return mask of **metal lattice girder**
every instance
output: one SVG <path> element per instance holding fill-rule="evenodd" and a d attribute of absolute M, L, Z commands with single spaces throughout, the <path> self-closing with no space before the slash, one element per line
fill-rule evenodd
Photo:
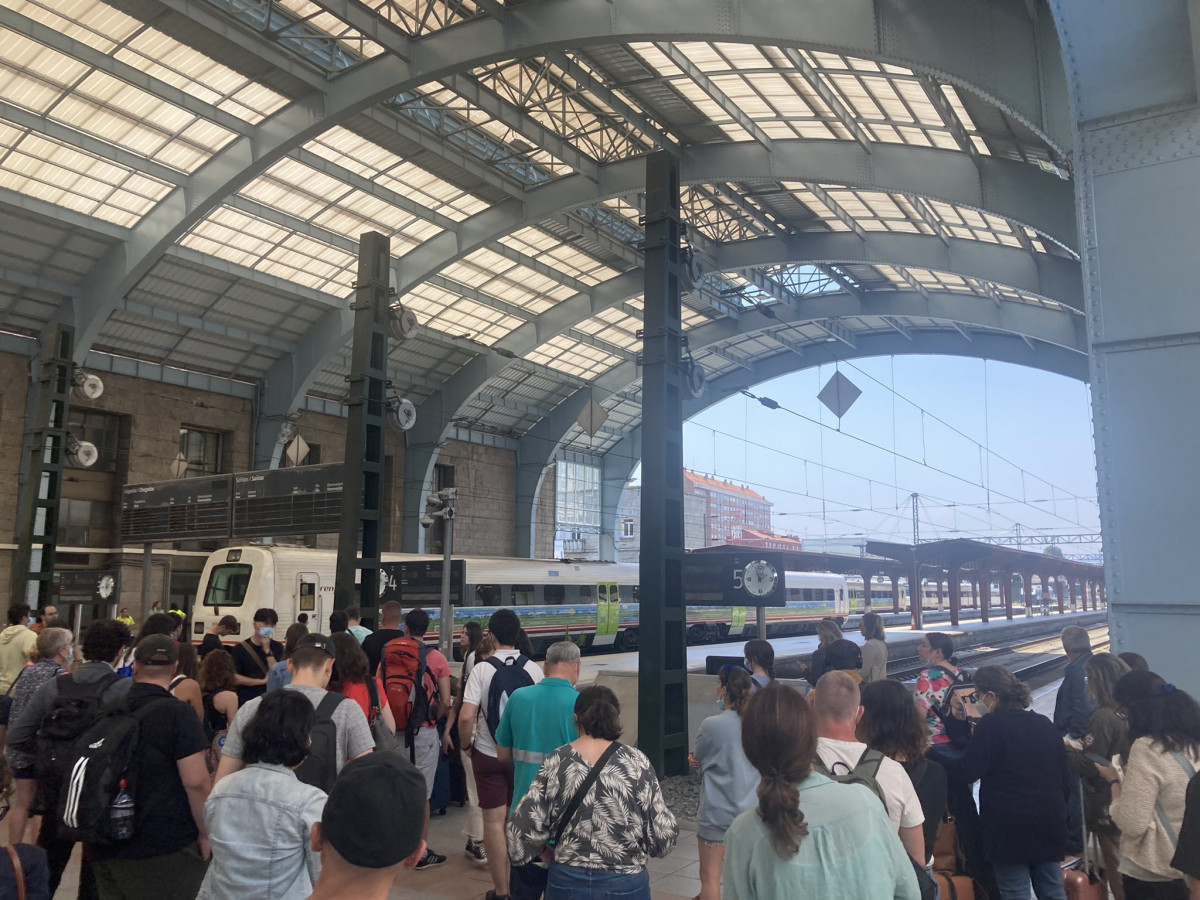
<path fill-rule="evenodd" d="M 1057 52 L 1052 29 L 1040 28 L 1021 10 L 978 0 L 932 2 L 915 8 L 898 0 L 876 2 L 873 17 L 849 2 L 834 9 L 816 0 L 790 4 L 786 10 L 770 0 L 743 0 L 733 29 L 723 9 L 676 2 L 647 5 L 637 0 L 551 0 L 545 3 L 509 10 L 503 28 L 490 18 L 465 23 L 414 42 L 388 36 L 394 50 L 351 69 L 242 134 L 189 177 L 134 228 L 127 243 L 102 258 L 84 280 L 86 287 L 70 310 L 78 334 L 77 358 L 88 351 L 117 301 L 148 272 L 165 250 L 227 197 L 312 137 L 372 106 L 425 83 L 468 70 L 495 59 L 537 55 L 562 46 L 588 47 L 627 38 L 670 40 L 686 33 L 690 40 L 741 41 L 788 46 L 839 46 L 849 53 L 907 64 L 969 85 L 1036 130 L 1042 130 L 1060 152 L 1069 145 L 1069 134 L 1060 127 L 1065 100 L 1053 66 L 1020 66 L 1021 60 L 1045 59 Z M 379 17 L 372 16 L 371 36 L 379 26 Z M 979 48 L 996 48 L 990 57 Z M 1030 79 L 1029 71 L 1047 73 Z M 803 36 L 793 33 L 803 22 Z M 356 5 L 344 4 L 348 15 Z"/>
<path fill-rule="evenodd" d="M 776 318 L 770 318 L 759 311 L 747 311 L 739 321 L 716 320 L 689 331 L 689 346 L 694 355 L 713 345 L 727 343 L 741 336 L 773 331 L 781 326 L 800 325 L 826 319 L 896 316 L 907 318 L 927 318 L 947 323 L 938 332 L 928 329 L 914 330 L 907 352 L 938 353 L 945 342 L 944 332 L 950 332 L 955 343 L 963 343 L 952 322 L 1032 338 L 1038 347 L 1053 346 L 1078 355 L 1085 363 L 1088 351 L 1083 317 L 1065 309 L 1009 303 L 997 308 L 987 297 L 968 297 L 946 293 L 934 293 L 927 298 L 915 292 L 891 291 L 870 291 L 858 297 L 841 294 L 819 295 L 805 300 L 803 314 L 784 307 L 773 308 Z M 636 366 L 622 362 L 595 380 L 594 387 L 611 392 L 623 391 L 640 377 Z M 810 350 L 820 344 L 798 344 L 806 360 L 811 354 Z M 853 340 L 860 345 L 872 334 L 855 331 Z M 762 365 L 755 359 L 755 370 Z"/>
<path fill-rule="evenodd" d="M 723 271 L 785 263 L 885 264 L 899 267 L 908 266 L 953 273 L 1014 288 L 1049 298 L 1081 312 L 1083 307 L 1080 265 L 1075 260 L 1043 254 L 1032 255 L 1021 249 L 953 238 L 946 243 L 933 236 L 873 232 L 863 240 L 850 233 L 805 233 L 787 237 L 770 237 L 724 245 L 715 251 L 715 267 Z"/>

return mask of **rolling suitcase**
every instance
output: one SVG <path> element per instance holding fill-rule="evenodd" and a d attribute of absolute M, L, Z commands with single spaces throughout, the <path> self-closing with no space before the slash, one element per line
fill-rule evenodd
<path fill-rule="evenodd" d="M 1070 867 L 1063 870 L 1064 887 L 1068 900 L 1107 900 L 1108 894 L 1107 886 L 1102 876 L 1098 860 L 1092 858 L 1089 836 L 1087 832 L 1085 803 L 1082 790 L 1080 794 L 1081 818 L 1083 833 L 1083 856 Z"/>

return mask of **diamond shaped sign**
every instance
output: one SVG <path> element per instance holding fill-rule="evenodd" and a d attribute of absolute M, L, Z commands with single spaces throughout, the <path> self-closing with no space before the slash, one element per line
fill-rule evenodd
<path fill-rule="evenodd" d="M 599 403 L 592 398 L 578 416 L 576 421 L 583 430 L 590 437 L 594 437 L 608 418 L 608 414 Z"/>
<path fill-rule="evenodd" d="M 305 460 L 308 455 L 310 448 L 302 436 L 298 436 L 288 444 L 286 452 L 286 457 L 292 466 L 299 466 Z"/>
<path fill-rule="evenodd" d="M 838 371 L 832 376 L 818 395 L 818 399 L 839 419 L 844 416 L 862 393 L 860 389 L 847 378 Z"/>

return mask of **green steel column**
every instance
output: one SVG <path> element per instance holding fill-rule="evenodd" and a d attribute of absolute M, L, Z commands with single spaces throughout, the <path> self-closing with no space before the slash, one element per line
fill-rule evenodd
<path fill-rule="evenodd" d="M 687 770 L 687 741 L 686 627 L 682 575 L 684 540 L 682 442 L 682 330 L 679 276 L 681 226 L 678 161 L 664 151 L 648 156 L 647 169 L 642 415 L 643 419 L 640 580 L 640 638 L 638 742 L 660 776 L 684 774 Z"/>
<path fill-rule="evenodd" d="M 378 605 L 384 480 L 389 299 L 390 240 L 385 236 L 372 231 L 361 235 L 356 293 L 352 308 L 355 312 L 349 390 L 341 524 L 337 561 L 334 601 L 335 610 L 358 604 L 365 616 Z M 362 570 L 356 589 L 356 570 Z"/>
<path fill-rule="evenodd" d="M 11 603 L 27 602 L 37 610 L 50 602 L 58 536 L 58 520 L 67 437 L 68 410 L 74 372 L 74 328 L 58 324 L 50 330 L 42 359 L 36 362 L 27 407 L 24 477 L 18 488 L 17 549 L 13 561 Z"/>

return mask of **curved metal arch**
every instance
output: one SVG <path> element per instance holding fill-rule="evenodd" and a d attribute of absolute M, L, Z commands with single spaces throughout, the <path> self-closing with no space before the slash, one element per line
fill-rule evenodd
<path fill-rule="evenodd" d="M 871 249 L 880 256 L 869 261 L 901 265 L 920 265 L 1042 294 L 1067 293 L 1067 306 L 1079 301 L 1078 262 L 1051 257 L 1037 263 L 1023 250 L 988 245 L 978 248 L 957 246 L 974 242 L 950 242 L 949 248 L 933 236 L 883 234 L 869 235 L 865 242 L 852 233 L 833 234 L 801 234 L 792 239 L 765 238 L 733 246 L 727 257 L 724 249 L 717 251 L 718 267 L 726 270 L 780 262 L 799 263 L 856 260 L 868 261 L 863 255 Z M 559 334 L 605 309 L 642 293 L 641 269 L 628 272 L 595 287 L 590 295 L 580 295 L 562 302 L 518 329 L 458 371 L 426 403 L 429 414 L 451 414 L 443 420 L 448 423 L 489 380 L 518 362 L 496 352 L 496 347 L 519 358 L 554 335 Z M 803 299 L 803 313 L 780 304 L 774 309 L 781 322 L 844 315 L 913 315 L 957 319 L 956 310 L 946 307 L 948 296 L 960 297 L 982 309 L 979 321 L 965 320 L 964 324 L 1024 332 L 1000 323 L 1008 309 L 1021 304 L 963 295 L 931 294 L 929 298 L 903 292 L 867 292 L 862 297 L 837 300 L 836 311 L 829 311 L 830 298 L 818 297 Z M 733 320 L 720 320 L 700 328 L 741 329 Z M 747 312 L 739 319 L 748 322 L 769 321 L 759 313 Z M 905 298 L 901 310 L 887 310 L 888 298 Z M 1078 339 L 1074 334 L 1057 336 L 1074 347 Z M 1074 293 L 1069 289 L 1074 271 Z M 693 342 L 702 339 L 693 333 Z"/>
<path fill-rule="evenodd" d="M 1021 365 L 1087 382 L 1089 376 L 1087 354 L 1052 344 L 1026 343 L 1020 336 L 991 333 L 974 335 L 969 343 L 953 330 L 942 334 L 922 332 L 920 345 L 893 331 L 856 335 L 857 346 L 852 348 L 840 343 L 805 344 L 803 356 L 785 352 L 757 361 L 753 371 L 739 369 L 712 380 L 701 399 L 688 398 L 684 404 L 685 421 L 740 390 L 749 390 L 775 378 L 824 364 L 872 357 L 929 354 L 983 359 Z M 604 455 L 604 464 L 602 508 L 607 510 L 610 498 L 615 517 L 615 501 L 641 455 L 641 427 L 640 423 Z M 570 429 L 569 425 L 551 446 L 546 465 L 554 460 L 563 439 Z M 545 436 L 539 436 L 537 455 L 546 455 Z M 532 555 L 533 547 L 518 543 L 518 553 Z M 535 510 L 538 499 L 535 495 L 531 502 Z M 585 388 L 578 393 L 586 397 L 588 392 Z"/>
<path fill-rule="evenodd" d="M 811 298 L 805 301 L 802 312 L 777 307 L 772 309 L 778 317 L 773 320 L 757 311 L 746 313 L 736 323 L 720 319 L 689 331 L 689 345 L 693 355 L 736 338 L 784 326 L 831 318 L 863 316 L 915 316 L 1007 333 L 1024 342 L 1025 338 L 1079 355 L 1086 364 L 1087 352 L 1086 326 L 1082 317 L 1064 309 L 1009 302 L 995 303 L 988 298 L 949 294 L 935 294 L 925 297 L 915 292 L 869 292 L 861 298 L 843 294 Z M 609 393 L 618 393 L 636 382 L 639 376 L 635 362 L 626 361 L 594 380 L 594 387 Z M 931 352 L 921 349 L 932 340 L 941 340 L 937 333 L 925 329 L 914 332 L 911 341 L 894 331 L 890 332 L 906 341 L 912 353 Z M 798 344 L 807 358 L 811 348 L 827 348 L 825 343 Z M 951 324 L 945 330 L 954 340 L 969 343 Z M 856 342 L 872 333 L 854 332 Z"/>
<path fill-rule="evenodd" d="M 136 225 L 128 242 L 114 248 L 81 280 L 85 286 L 68 311 L 77 331 L 76 355 L 82 360 L 118 301 L 146 274 L 168 248 L 225 199 L 300 145 L 356 114 L 403 91 L 495 61 L 532 56 L 552 50 L 601 45 L 618 40 L 704 40 L 833 49 L 905 65 L 975 91 L 1040 133 L 1060 151 L 1070 146 L 1066 85 L 1057 75 L 1062 66 L 1052 27 L 1039 26 L 1039 7 L 1031 17 L 1024 7 L 978 0 L 933 0 L 915 5 L 905 0 L 853 0 L 831 5 L 820 0 L 799 0 L 782 6 L 773 0 L 740 0 L 732 17 L 725 2 L 698 3 L 670 0 L 647 4 L 639 0 L 551 0 L 506 11 L 503 23 L 491 18 L 467 22 L 417 41 L 388 40 L 399 48 L 360 65 L 267 119 L 217 153 Z M 518 215 L 522 201 L 501 204 L 509 216 Z M 469 239 L 470 227 L 457 229 L 455 239 Z"/>

